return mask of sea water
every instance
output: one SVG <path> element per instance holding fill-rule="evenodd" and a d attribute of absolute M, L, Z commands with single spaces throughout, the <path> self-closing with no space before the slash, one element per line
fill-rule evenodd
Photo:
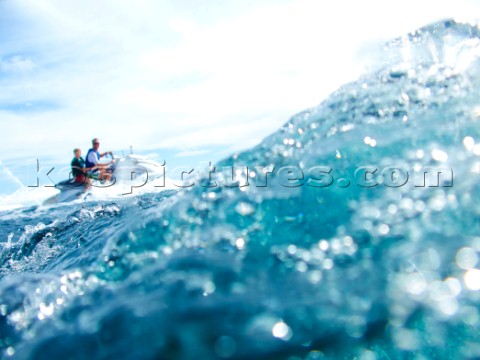
<path fill-rule="evenodd" d="M 480 358 L 480 230 L 480 31 L 477 25 L 448 20 L 435 23 L 387 44 L 372 69 L 356 82 L 343 86 L 318 106 L 295 115 L 280 129 L 251 150 L 235 154 L 215 165 L 202 178 L 193 180 L 183 189 L 110 200 L 78 202 L 50 207 L 38 206 L 0 212 L 0 346 L 6 359 L 321 359 Z"/>

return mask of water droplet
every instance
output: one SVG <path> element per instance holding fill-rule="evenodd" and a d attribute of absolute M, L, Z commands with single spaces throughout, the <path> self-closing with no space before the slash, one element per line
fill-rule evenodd
<path fill-rule="evenodd" d="M 460 249 L 457 253 L 455 258 L 456 260 L 457 265 L 462 269 L 467 270 L 473 269 L 477 263 L 478 262 L 478 258 L 475 250 L 469 247 L 465 247 Z"/>
<path fill-rule="evenodd" d="M 275 324 L 272 329 L 272 333 L 274 337 L 279 338 L 286 341 L 290 340 L 292 336 L 292 332 L 290 328 L 287 324 L 282 321 L 280 321 Z"/>
<path fill-rule="evenodd" d="M 306 263 L 302 261 L 298 261 L 300 262 L 297 262 L 296 267 L 297 271 L 304 273 L 305 272 L 308 270 L 308 267 Z"/>
<path fill-rule="evenodd" d="M 50 316 L 52 315 L 54 311 L 54 307 L 53 304 L 46 305 L 45 303 L 41 303 L 39 307 L 40 307 L 40 312 L 45 316 Z"/>
<path fill-rule="evenodd" d="M 244 249 L 245 245 L 245 240 L 242 238 L 238 238 L 237 240 L 236 238 L 235 244 L 237 248 L 241 250 Z"/>
<path fill-rule="evenodd" d="M 380 226 L 379 224 L 378 231 L 380 235 L 387 235 L 389 233 L 390 229 L 390 227 L 386 224 L 381 224 Z"/>
<path fill-rule="evenodd" d="M 475 291 L 480 290 L 480 270 L 476 269 L 470 269 L 465 273 L 464 278 L 465 285 L 466 285 L 468 289 L 473 290 Z"/>
<path fill-rule="evenodd" d="M 478 156 L 479 154 L 480 156 L 480 144 L 476 144 L 474 145 L 472 150 L 474 154 Z"/>
<path fill-rule="evenodd" d="M 431 154 L 432 158 L 437 161 L 440 162 L 446 162 L 448 159 L 448 155 L 447 153 L 443 151 L 438 149 L 434 149 Z"/>
<path fill-rule="evenodd" d="M 472 151 L 474 147 L 475 143 L 475 139 L 474 141 L 473 137 L 468 136 L 463 139 L 463 143 L 466 148 L 468 151 Z"/>
<path fill-rule="evenodd" d="M 327 251 L 329 247 L 329 245 L 328 241 L 324 240 L 321 240 L 318 245 L 321 250 L 323 251 Z"/>
<path fill-rule="evenodd" d="M 324 269 L 329 270 L 333 268 L 333 264 L 334 265 L 332 260 L 330 259 L 325 259 L 323 265 Z"/>
<path fill-rule="evenodd" d="M 294 245 L 292 244 L 288 246 L 287 250 L 290 255 L 294 255 L 297 251 L 297 247 Z"/>
<path fill-rule="evenodd" d="M 244 216 L 251 215 L 254 211 L 254 207 L 250 204 L 246 202 L 239 202 L 235 208 L 235 209 L 240 215 Z"/>
<path fill-rule="evenodd" d="M 427 283 L 424 277 L 419 273 L 412 273 L 407 276 L 404 286 L 409 293 L 418 295 L 425 291 L 426 287 L 427 287 Z"/>

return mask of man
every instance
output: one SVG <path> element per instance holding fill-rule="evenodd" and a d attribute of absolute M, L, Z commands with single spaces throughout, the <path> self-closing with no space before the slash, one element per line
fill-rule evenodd
<path fill-rule="evenodd" d="M 91 169 L 86 173 L 91 177 L 97 178 L 100 180 L 105 180 L 110 181 L 112 176 L 111 173 L 107 172 L 106 170 L 108 166 L 113 163 L 113 160 L 108 163 L 99 163 L 100 159 L 108 154 L 112 155 L 112 152 L 107 152 L 100 154 L 98 150 L 100 145 L 99 139 L 95 138 L 92 141 L 92 148 L 88 151 L 86 159 L 86 167 Z"/>
<path fill-rule="evenodd" d="M 71 163 L 72 174 L 75 180 L 75 183 L 81 185 L 85 184 L 88 189 L 90 186 L 90 180 L 85 174 L 86 170 L 91 170 L 94 168 L 87 168 L 84 160 L 81 156 L 81 151 L 78 147 L 73 150 L 74 154 L 74 157 Z"/>

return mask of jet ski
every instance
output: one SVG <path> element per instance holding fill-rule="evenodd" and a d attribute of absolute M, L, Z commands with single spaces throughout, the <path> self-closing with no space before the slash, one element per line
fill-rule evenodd
<path fill-rule="evenodd" d="M 88 195 L 93 191 L 100 188 L 108 188 L 116 185 L 125 184 L 130 185 L 133 180 L 141 179 L 145 182 L 160 178 L 165 176 L 165 163 L 159 163 L 149 159 L 145 156 L 134 154 L 130 154 L 120 158 L 113 159 L 115 161 L 105 170 L 112 174 L 112 181 L 101 181 L 97 179 L 91 179 L 91 185 L 89 188 L 86 183 L 78 183 L 73 179 L 69 179 L 59 182 L 54 186 L 60 192 L 44 202 L 44 205 L 68 202 L 83 198 Z"/>
<path fill-rule="evenodd" d="M 129 181 L 141 177 L 145 177 L 151 179 L 155 179 L 164 176 L 164 167 L 165 163 L 162 164 L 149 159 L 145 156 L 134 154 L 130 154 L 124 157 L 116 159 L 109 169 L 106 170 L 111 172 L 116 182 Z"/>

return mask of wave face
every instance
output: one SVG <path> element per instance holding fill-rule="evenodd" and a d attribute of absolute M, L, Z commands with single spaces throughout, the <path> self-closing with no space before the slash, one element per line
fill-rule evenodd
<path fill-rule="evenodd" d="M 184 191 L 146 195 L 128 199 L 43 208 L 30 208 L 1 213 L 0 345 L 5 357 L 43 359 L 308 359 L 341 358 L 380 359 L 419 356 L 426 358 L 478 358 L 480 354 L 480 273 L 477 254 L 480 250 L 480 179 L 480 29 L 475 25 L 445 20 L 388 43 L 375 68 L 356 82 L 344 86 L 317 107 L 293 116 L 281 129 L 254 148 L 218 163 L 216 169 L 234 167 L 238 188 L 224 172 L 217 172 Z M 441 167 L 441 175 L 429 172 Z"/>

